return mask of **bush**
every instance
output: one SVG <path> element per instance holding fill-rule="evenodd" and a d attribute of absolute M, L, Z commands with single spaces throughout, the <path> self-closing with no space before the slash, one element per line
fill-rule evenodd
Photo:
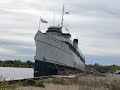
<path fill-rule="evenodd" d="M 36 83 L 36 87 L 41 87 L 45 88 L 44 82 L 43 81 L 39 81 L 37 82 Z"/>
<path fill-rule="evenodd" d="M 22 86 L 32 86 L 37 87 L 41 87 L 45 88 L 44 82 L 40 80 L 38 81 L 32 79 L 29 79 L 25 80 L 22 84 Z"/>
<path fill-rule="evenodd" d="M 36 82 L 32 79 L 28 79 L 26 80 L 21 84 L 24 86 L 31 86 L 29 85 L 33 86 L 36 85 Z"/>

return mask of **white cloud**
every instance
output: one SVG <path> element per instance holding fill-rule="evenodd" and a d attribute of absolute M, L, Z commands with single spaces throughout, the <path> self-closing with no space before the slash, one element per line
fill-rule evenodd
<path fill-rule="evenodd" d="M 14 56 L 16 52 L 12 50 L 8 50 L 3 48 L 0 48 L 0 54 L 4 54 L 8 55 L 9 54 L 13 55 L 14 53 Z"/>

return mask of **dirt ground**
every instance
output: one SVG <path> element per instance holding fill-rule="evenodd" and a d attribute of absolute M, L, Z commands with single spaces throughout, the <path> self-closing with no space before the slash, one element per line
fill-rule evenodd
<path fill-rule="evenodd" d="M 21 87 L 17 90 L 109 90 L 104 88 L 105 87 L 97 88 L 83 87 L 82 87 L 78 85 L 63 85 L 51 84 L 47 84 L 45 88 L 37 87 Z"/>

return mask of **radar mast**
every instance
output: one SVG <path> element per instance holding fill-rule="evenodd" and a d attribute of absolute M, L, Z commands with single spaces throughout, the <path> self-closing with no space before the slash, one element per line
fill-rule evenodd
<path fill-rule="evenodd" d="M 63 8 L 62 17 L 61 28 L 61 32 L 63 27 L 63 22 L 64 10 L 64 6 L 63 4 Z"/>

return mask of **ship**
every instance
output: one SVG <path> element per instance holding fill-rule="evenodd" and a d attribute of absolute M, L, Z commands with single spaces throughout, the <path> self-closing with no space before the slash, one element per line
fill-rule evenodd
<path fill-rule="evenodd" d="M 76 39 L 71 40 L 71 35 L 68 31 L 68 33 L 63 33 L 63 26 L 62 28 L 63 20 L 63 16 L 62 14 L 62 19 L 61 26 L 52 26 L 48 27 L 48 28 L 45 33 L 44 33 L 39 30 L 38 31 L 35 36 L 34 38 L 36 46 L 36 54 L 34 58 L 35 59 L 34 72 L 34 77 L 45 76 L 52 75 L 56 75 L 61 74 L 59 73 L 63 71 L 68 72 L 66 71 L 72 72 L 76 72 L 74 71 L 80 72 L 85 71 L 85 57 L 84 57 L 79 49 L 78 44 L 78 39 L 74 38 Z"/>

